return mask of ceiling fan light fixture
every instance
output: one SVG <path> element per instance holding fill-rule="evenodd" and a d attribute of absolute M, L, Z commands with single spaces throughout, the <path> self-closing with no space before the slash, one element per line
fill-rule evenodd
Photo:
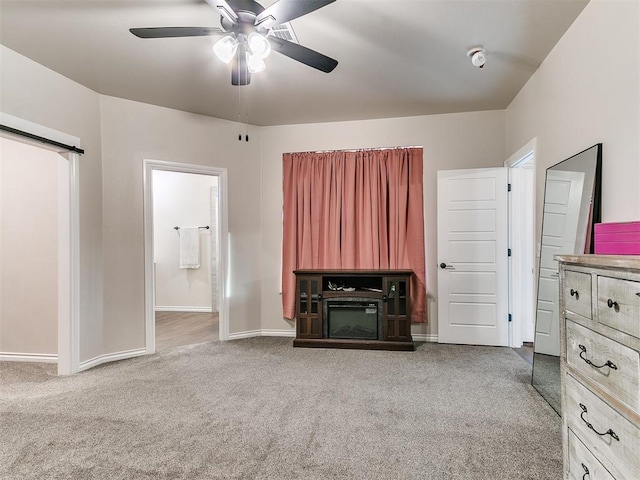
<path fill-rule="evenodd" d="M 229 63 L 235 55 L 238 47 L 238 41 L 234 37 L 229 35 L 224 37 L 214 44 L 213 48 L 214 52 L 219 59 L 225 63 Z"/>
<path fill-rule="evenodd" d="M 251 73 L 257 73 L 265 70 L 266 66 L 263 56 L 248 51 L 246 55 L 248 71 Z"/>
<path fill-rule="evenodd" d="M 271 51 L 271 45 L 267 38 L 263 36 L 256 32 L 253 32 L 248 35 L 247 40 L 248 45 L 250 49 L 253 54 L 258 55 L 263 59 L 267 57 Z"/>

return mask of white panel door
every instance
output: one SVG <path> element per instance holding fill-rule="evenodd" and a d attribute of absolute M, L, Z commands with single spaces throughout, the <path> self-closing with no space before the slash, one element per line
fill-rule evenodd
<path fill-rule="evenodd" d="M 486 169 L 438 171 L 438 334 L 440 343 L 449 343 L 504 346 L 508 346 L 508 276 L 507 235 L 507 168 L 490 168 Z"/>
<path fill-rule="evenodd" d="M 571 254 L 579 252 L 580 248 L 576 249 L 577 233 L 582 194 L 584 186 L 584 173 L 566 171 L 548 170 L 546 181 L 540 258 L 538 298 L 536 317 L 536 327 L 534 344 L 536 353 L 556 356 L 560 355 L 558 295 L 558 266 L 553 256 L 560 253 Z"/>

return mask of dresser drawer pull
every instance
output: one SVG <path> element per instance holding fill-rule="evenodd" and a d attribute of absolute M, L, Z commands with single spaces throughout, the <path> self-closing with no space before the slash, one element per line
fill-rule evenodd
<path fill-rule="evenodd" d="M 587 467 L 583 462 L 581 465 L 585 472 L 582 478 L 582 480 L 586 480 L 586 477 L 589 476 L 589 471 Z"/>
<path fill-rule="evenodd" d="M 573 297 L 574 295 L 577 301 L 579 298 L 579 292 L 577 290 L 571 289 L 570 291 L 570 295 Z"/>
<path fill-rule="evenodd" d="M 602 433 L 598 432 L 593 426 L 593 425 L 584 418 L 584 416 L 587 412 L 587 407 L 581 403 L 579 405 L 582 410 L 582 412 L 580 416 L 583 421 L 589 429 L 590 429 L 600 436 L 610 435 L 614 439 L 619 442 L 619 437 L 612 429 L 608 429 L 606 432 Z"/>
<path fill-rule="evenodd" d="M 611 299 L 608 299 L 607 302 L 607 306 L 610 308 L 614 308 L 615 311 L 619 311 L 619 306 L 617 302 Z"/>
<path fill-rule="evenodd" d="M 612 362 L 608 360 L 602 365 L 596 365 L 590 360 L 584 356 L 582 355 L 584 354 L 586 355 L 587 350 L 585 346 L 581 344 L 577 345 L 581 351 L 579 355 L 581 359 L 585 361 L 585 363 L 586 363 L 591 366 L 598 369 L 606 367 L 608 367 L 614 370 L 617 370 L 617 366 Z"/>

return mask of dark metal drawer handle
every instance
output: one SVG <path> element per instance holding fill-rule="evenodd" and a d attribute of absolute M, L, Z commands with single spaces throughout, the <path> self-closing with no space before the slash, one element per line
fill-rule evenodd
<path fill-rule="evenodd" d="M 577 301 L 579 298 L 579 292 L 577 290 L 571 289 L 570 291 L 570 295 L 573 297 L 574 295 Z"/>
<path fill-rule="evenodd" d="M 579 355 L 581 359 L 591 366 L 598 369 L 609 366 L 608 367 L 614 370 L 617 370 L 617 366 L 612 362 L 608 360 L 602 365 L 596 365 L 590 360 L 584 356 L 582 354 L 586 355 L 587 350 L 585 346 L 581 344 L 577 345 L 581 351 Z"/>
<path fill-rule="evenodd" d="M 607 301 L 607 305 L 609 308 L 613 308 L 617 311 L 619 310 L 619 306 L 617 302 L 611 299 L 608 299 Z"/>
<path fill-rule="evenodd" d="M 585 472 L 582 478 L 582 480 L 585 480 L 588 475 L 589 477 L 589 471 L 587 467 L 586 467 L 584 463 L 581 464 L 581 465 Z"/>
<path fill-rule="evenodd" d="M 607 431 L 603 433 L 599 432 L 594 428 L 592 424 L 585 419 L 584 416 L 587 412 L 587 408 L 584 404 L 580 403 L 579 405 L 582 410 L 582 412 L 580 416 L 583 421 L 589 429 L 590 429 L 600 436 L 610 435 L 614 439 L 618 441 L 620 440 L 618 436 L 612 429 L 608 429 Z"/>

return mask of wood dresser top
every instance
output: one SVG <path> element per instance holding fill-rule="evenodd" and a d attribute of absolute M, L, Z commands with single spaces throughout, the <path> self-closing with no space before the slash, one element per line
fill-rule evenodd
<path fill-rule="evenodd" d="M 595 267 L 607 267 L 633 269 L 640 269 L 640 256 L 630 255 L 556 255 L 553 259 L 566 263 L 580 265 L 585 265 Z"/>

